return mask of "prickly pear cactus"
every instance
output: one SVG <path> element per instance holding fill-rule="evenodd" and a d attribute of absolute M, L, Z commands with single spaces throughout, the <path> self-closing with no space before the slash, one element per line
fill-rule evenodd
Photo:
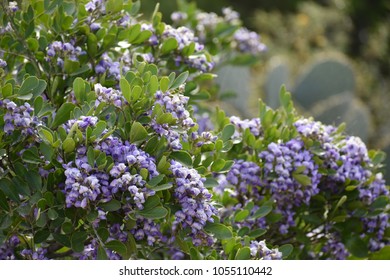
<path fill-rule="evenodd" d="M 251 107 L 249 103 L 251 96 L 251 90 L 250 86 L 251 82 L 251 73 L 248 67 L 235 66 L 227 65 L 229 66 L 224 66 L 219 69 L 218 68 L 216 82 L 220 87 L 220 91 L 222 94 L 227 93 L 234 93 L 235 96 L 226 100 L 227 103 L 231 105 L 237 110 L 239 111 L 241 116 L 248 117 L 251 115 L 248 111 L 248 107 Z"/>
<path fill-rule="evenodd" d="M 281 85 L 285 85 L 289 89 L 288 83 L 289 71 L 287 64 L 282 62 L 281 60 L 275 61 L 276 60 L 270 62 L 271 66 L 266 76 L 264 87 L 266 102 L 268 106 L 274 109 L 280 106 L 279 93 Z"/>
<path fill-rule="evenodd" d="M 353 92 L 355 87 L 355 80 L 353 72 L 350 66 L 346 62 L 332 58 L 330 59 L 323 59 L 316 62 L 310 67 L 305 72 L 299 79 L 293 91 L 294 98 L 304 109 L 311 109 L 312 106 L 319 102 L 327 99 L 331 96 L 346 92 Z"/>

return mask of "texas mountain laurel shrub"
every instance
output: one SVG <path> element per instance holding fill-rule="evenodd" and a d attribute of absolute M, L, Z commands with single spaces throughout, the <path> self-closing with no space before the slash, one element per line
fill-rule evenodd
<path fill-rule="evenodd" d="M 222 110 L 208 106 L 208 101 L 218 99 L 218 87 L 213 83 L 214 69 L 226 64 L 247 65 L 259 59 L 266 48 L 259 35 L 243 27 L 238 14 L 230 8 L 224 8 L 220 15 L 198 11 L 195 5 L 181 1 L 181 11 L 172 14 L 173 25 L 165 24 L 157 7 L 150 20 L 140 16 L 140 1 L 102 0 L 83 1 L 41 0 L 10 2 L 2 0 L 0 6 L 0 208 L 0 259 L 331 259 L 390 258 L 389 191 L 380 172 L 384 154 L 379 151 L 369 151 L 359 138 L 343 134 L 342 127 L 327 126 L 296 114 L 288 92 L 282 87 L 280 95 L 282 107 L 274 111 L 260 101 L 258 118 L 246 119 L 226 115 Z"/>

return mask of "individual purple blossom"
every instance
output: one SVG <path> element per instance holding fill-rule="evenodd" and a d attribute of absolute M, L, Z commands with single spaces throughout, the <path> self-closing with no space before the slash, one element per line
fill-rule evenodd
<path fill-rule="evenodd" d="M 100 13 L 98 14 L 105 14 L 105 5 L 104 0 L 92 0 L 85 4 L 85 8 L 88 12 L 92 13 L 96 11 Z"/>
<path fill-rule="evenodd" d="M 113 61 L 111 57 L 106 53 L 104 53 L 101 58 L 101 59 L 95 67 L 95 72 L 98 74 L 102 74 L 107 73 L 107 75 L 115 78 L 118 82 L 121 76 L 120 67 L 120 62 L 116 61 Z"/>
<path fill-rule="evenodd" d="M 188 17 L 188 15 L 186 13 L 178 11 L 171 13 L 171 20 L 176 23 L 187 19 Z"/>
<path fill-rule="evenodd" d="M 188 168 L 176 161 L 172 160 L 170 169 L 174 180 L 174 196 L 182 209 L 175 211 L 174 231 L 180 226 L 183 228 L 189 228 L 191 231 L 192 242 L 196 247 L 203 244 L 210 245 L 214 243 L 213 238 L 206 233 L 203 229 L 207 222 L 213 222 L 212 215 L 216 215 L 217 211 L 212 204 L 211 199 L 212 196 L 209 191 L 205 188 L 204 183 L 205 179 L 201 177 L 199 173 L 194 169 Z"/>
<path fill-rule="evenodd" d="M 257 241 L 255 240 L 250 242 L 250 248 L 251 256 L 255 258 L 255 259 L 266 260 L 281 260 L 282 258 L 282 254 L 283 253 L 279 252 L 278 248 L 273 249 L 269 249 L 266 244 L 264 240 L 262 241 Z"/>
<path fill-rule="evenodd" d="M 359 188 L 359 196 L 362 201 L 367 205 L 369 205 L 374 201 L 380 196 L 389 196 L 390 193 L 386 186 L 385 180 L 383 178 L 383 174 L 381 173 L 376 173 L 374 179 L 367 187 L 363 186 Z"/>
<path fill-rule="evenodd" d="M 5 61 L 1 59 L 0 60 L 0 68 L 5 68 L 7 65 L 6 61 Z"/>
<path fill-rule="evenodd" d="M 235 32 L 233 38 L 233 43 L 235 47 L 239 52 L 252 54 L 253 55 L 258 55 L 266 50 L 266 45 L 261 42 L 260 35 L 243 27 L 242 27 Z"/>
<path fill-rule="evenodd" d="M 14 12 L 18 11 L 19 10 L 18 3 L 15 1 L 10 1 L 8 4 L 10 5 L 8 6 L 11 11 Z"/>

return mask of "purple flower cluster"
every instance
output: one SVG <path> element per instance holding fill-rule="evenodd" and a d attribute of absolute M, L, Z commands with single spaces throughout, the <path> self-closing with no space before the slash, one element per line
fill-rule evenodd
<path fill-rule="evenodd" d="M 63 126 L 64 129 L 69 133 L 71 129 L 75 126 L 77 126 L 81 131 L 85 131 L 88 127 L 95 127 L 96 123 L 98 122 L 98 118 L 94 116 L 82 116 L 78 119 L 72 119 L 66 122 Z"/>
<path fill-rule="evenodd" d="M 312 154 L 304 148 L 304 143 L 299 140 L 293 139 L 285 143 L 280 144 L 272 143 L 268 145 L 268 149 L 260 153 L 259 156 L 263 164 L 262 173 L 265 187 L 270 189 L 272 194 L 278 205 L 291 205 L 300 206 L 302 203 L 309 204 L 310 198 L 319 192 L 318 186 L 321 176 L 318 172 L 318 166 L 314 163 Z M 294 176 L 302 175 L 307 176 L 311 181 L 306 185 L 299 182 Z"/>
<path fill-rule="evenodd" d="M 117 193 L 122 197 L 124 193 L 126 194 L 127 206 L 129 212 L 135 209 L 143 209 L 143 204 L 147 197 L 154 195 L 154 191 L 146 188 L 146 182 L 139 174 L 135 173 L 142 169 L 147 169 L 150 178 L 158 175 L 155 164 L 155 160 L 146 153 L 128 142 L 123 142 L 117 138 L 111 136 L 101 142 L 95 144 L 94 149 L 112 158 L 114 164 L 112 168 L 107 172 L 99 170 L 94 164 L 92 167 L 88 161 L 87 153 L 87 149 L 83 146 L 77 149 L 75 161 L 64 164 L 66 180 L 64 190 L 66 197 L 66 203 L 67 207 L 78 207 L 85 208 L 91 203 L 96 205 L 100 202 L 106 202 L 111 200 Z"/>
<path fill-rule="evenodd" d="M 101 58 L 101 59 L 97 65 L 95 66 L 95 70 L 96 74 L 102 74 L 107 73 L 107 77 L 108 76 L 114 77 L 116 80 L 120 80 L 121 73 L 120 72 L 120 63 L 117 61 L 113 61 L 111 57 L 106 53 L 104 53 Z"/>
<path fill-rule="evenodd" d="M 237 194 L 234 196 L 238 196 L 245 200 L 252 199 L 257 201 L 261 199 L 259 191 L 259 187 L 261 186 L 261 181 L 260 177 L 261 171 L 259 166 L 255 163 L 242 160 L 237 160 L 234 164 L 228 173 L 226 177 L 227 181 L 232 185 L 235 186 Z"/>
<path fill-rule="evenodd" d="M 189 98 L 179 93 L 173 93 L 169 91 L 165 92 L 157 91 L 155 95 L 155 104 L 159 104 L 163 109 L 166 113 L 170 113 L 173 117 L 176 120 L 174 124 L 166 123 L 157 123 L 157 117 L 153 118 L 151 122 L 152 127 L 159 136 L 167 138 L 169 147 L 175 150 L 182 150 L 182 145 L 179 140 L 188 141 L 188 136 L 187 131 L 191 128 L 195 126 L 195 122 L 191 117 L 189 112 L 186 108 Z"/>
<path fill-rule="evenodd" d="M 234 32 L 233 41 L 232 43 L 235 48 L 240 52 L 244 53 L 248 53 L 254 55 L 258 55 L 263 52 L 267 49 L 265 43 L 264 45 L 261 41 L 260 35 L 253 31 L 249 31 L 249 30 L 243 27 Z"/>
<path fill-rule="evenodd" d="M 370 205 L 376 199 L 380 196 L 389 196 L 390 194 L 390 193 L 386 186 L 385 181 L 383 178 L 383 174 L 378 172 L 375 176 L 374 180 L 367 186 L 363 186 L 359 188 L 359 196 L 362 201 L 367 205 Z"/>
<path fill-rule="evenodd" d="M 241 138 L 243 133 L 246 129 L 249 129 L 250 131 L 254 136 L 258 137 L 262 134 L 261 122 L 259 118 L 247 119 L 242 120 L 242 119 L 236 116 L 232 116 L 230 117 L 230 121 L 236 128 L 236 130 L 232 138 L 235 139 Z"/>
<path fill-rule="evenodd" d="M 328 256 L 327 259 L 336 260 L 344 260 L 350 255 L 344 244 L 340 241 L 339 242 L 338 238 L 331 237 L 327 239 L 322 249 L 322 252 Z"/>
<path fill-rule="evenodd" d="M 15 12 L 19 10 L 18 3 L 15 1 L 11 1 L 7 4 L 9 4 L 8 8 L 9 8 L 11 12 Z"/>
<path fill-rule="evenodd" d="M 140 240 L 142 240 L 146 238 L 148 245 L 152 246 L 154 244 L 158 241 L 165 242 L 167 238 L 163 236 L 160 229 L 160 225 L 155 223 L 153 220 L 144 218 L 143 217 L 139 217 L 136 221 L 136 226 L 130 230 L 130 233 L 133 234 L 135 239 L 139 241 Z"/>
<path fill-rule="evenodd" d="M 198 69 L 202 72 L 208 72 L 212 70 L 215 64 L 215 63 L 211 61 L 205 54 L 200 52 L 205 48 L 203 44 L 199 43 L 199 39 L 195 35 L 192 30 L 186 27 L 180 26 L 182 27 L 175 28 L 167 24 L 161 38 L 163 41 L 169 38 L 174 38 L 178 43 L 178 50 L 181 51 L 186 47 L 193 43 L 195 44 L 195 52 L 193 55 L 187 56 L 178 55 L 175 59 L 176 64 L 179 65 L 183 63 L 187 65 L 192 68 Z"/>
<path fill-rule="evenodd" d="M 27 249 L 25 249 L 21 251 L 21 255 L 26 259 L 35 260 L 48 260 L 47 256 L 46 258 L 47 250 L 47 249 L 40 247 L 35 250 Z"/>
<path fill-rule="evenodd" d="M 282 258 L 282 254 L 283 253 L 279 252 L 278 248 L 274 249 L 269 249 L 266 245 L 265 241 L 261 241 L 251 241 L 250 246 L 251 256 L 257 259 L 264 260 L 281 260 Z"/>
<path fill-rule="evenodd" d="M 0 246 L 0 260 L 12 260 L 16 259 L 15 252 L 15 247 L 17 247 L 20 243 L 20 242 L 19 238 L 15 235 L 13 236 L 12 236 Z"/>
<path fill-rule="evenodd" d="M 107 104 L 111 104 L 121 109 L 122 105 L 125 101 L 121 92 L 117 90 L 110 88 L 103 87 L 101 84 L 96 84 L 95 83 L 94 88 L 97 98 L 94 106 L 98 106 L 101 102 L 105 102 Z"/>
<path fill-rule="evenodd" d="M 173 160 L 172 159 L 170 169 L 174 178 L 174 182 L 175 186 L 174 195 L 182 209 L 175 212 L 174 231 L 178 228 L 179 224 L 183 228 L 187 228 L 191 229 L 191 234 L 193 245 L 198 246 L 204 244 L 210 245 L 214 243 L 214 239 L 203 230 L 206 222 L 213 222 L 212 215 L 216 215 L 217 211 L 211 203 L 211 195 L 204 185 L 204 180 L 195 169 L 188 168 Z"/>
<path fill-rule="evenodd" d="M 23 135 L 32 135 L 36 133 L 35 127 L 41 123 L 38 118 L 33 116 L 33 109 L 30 104 L 26 102 L 24 105 L 19 106 L 14 102 L 7 99 L 3 99 L 5 100 L 0 100 L 0 108 L 3 108 L 5 110 L 4 119 L 4 132 L 8 135 L 12 134 L 13 130 L 20 130 Z"/>
<path fill-rule="evenodd" d="M 64 66 L 64 59 L 68 59 L 72 61 L 78 61 L 79 57 L 80 56 L 85 54 L 86 52 L 82 50 L 79 46 L 75 46 L 75 42 L 73 41 L 68 42 L 64 43 L 60 41 L 55 41 L 48 45 L 46 61 L 55 61 L 58 67 L 63 68 Z"/>

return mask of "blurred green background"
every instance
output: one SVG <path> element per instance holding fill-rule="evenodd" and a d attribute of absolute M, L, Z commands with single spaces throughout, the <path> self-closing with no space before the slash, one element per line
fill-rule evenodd
<path fill-rule="evenodd" d="M 214 12 L 221 15 L 221 8 L 229 6 L 239 12 L 245 25 L 260 34 L 264 43 L 268 46 L 268 50 L 260 62 L 248 72 L 238 68 L 220 72 L 220 83 L 230 82 L 237 95 L 249 95 L 244 98 L 236 99 L 232 104 L 243 117 L 256 116 L 257 112 L 255 98 L 264 98 L 269 106 L 274 107 L 278 106 L 277 93 L 281 83 L 286 84 L 288 90 L 292 92 L 296 106 L 301 113 L 307 116 L 311 115 L 325 123 L 337 125 L 342 122 L 347 123 L 347 132 L 361 137 L 369 148 L 382 149 L 390 155 L 390 1 L 386 0 L 323 0 L 319 1 L 299 0 L 242 0 L 238 1 L 228 0 L 211 1 L 207 0 L 196 0 L 197 7 L 206 12 Z M 158 1 L 166 22 L 170 22 L 170 14 L 178 8 L 175 0 L 142 0 L 142 10 L 146 16 L 150 15 Z M 390 182 L 390 157 L 387 156 L 386 179 Z M 220 86 L 225 89 L 231 85 Z M 237 101 L 246 103 L 237 105 Z"/>

